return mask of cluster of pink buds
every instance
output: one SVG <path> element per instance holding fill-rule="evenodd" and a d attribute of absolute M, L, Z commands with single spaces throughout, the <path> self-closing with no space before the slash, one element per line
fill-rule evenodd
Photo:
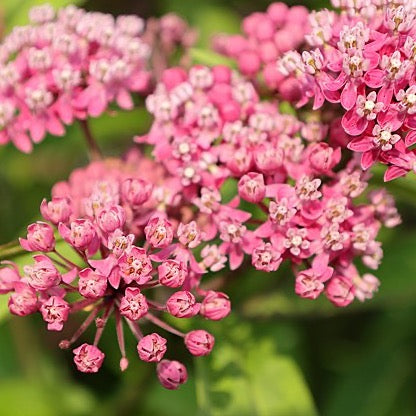
<path fill-rule="evenodd" d="M 299 48 L 304 42 L 304 37 L 308 30 L 308 10 L 303 6 L 288 7 L 285 3 L 278 2 L 270 4 L 265 13 L 256 12 L 243 19 L 242 26 L 243 35 L 217 35 L 214 39 L 214 48 L 217 52 L 237 60 L 239 71 L 250 78 L 254 78 L 261 74 L 263 80 L 270 89 L 278 90 L 283 96 L 292 90 L 291 81 L 285 81 L 283 76 L 276 67 L 276 60 L 288 51 Z"/>
<path fill-rule="evenodd" d="M 330 136 L 339 144 L 361 155 L 361 168 L 368 169 L 376 162 L 386 163 L 385 181 L 391 180 L 416 170 L 416 153 L 412 146 L 416 141 L 416 88 L 414 80 L 416 65 L 416 6 L 414 2 L 403 0 L 391 2 L 379 1 L 349 1 L 335 0 L 333 5 L 342 9 L 341 14 L 325 10 L 311 13 L 309 19 L 311 30 L 305 37 L 308 47 L 303 52 L 289 51 L 279 60 L 277 66 L 285 78 L 285 82 L 291 82 L 293 86 L 291 101 L 296 101 L 299 107 L 313 99 L 313 109 L 322 109 L 323 115 L 328 111 L 335 120 L 331 126 Z"/>
<path fill-rule="evenodd" d="M 205 234 L 203 240 L 211 242 L 201 251 L 204 267 L 214 271 L 220 270 L 228 260 L 232 271 L 242 265 L 245 254 L 251 257 L 253 266 L 260 271 L 275 272 L 286 258 L 292 263 L 296 277 L 296 293 L 303 297 L 315 299 L 322 291 L 336 306 L 346 306 L 356 297 L 361 300 L 372 296 L 378 285 L 376 278 L 362 279 L 352 262 L 359 257 L 370 269 L 377 269 L 382 257 L 381 244 L 375 240 L 381 224 L 392 228 L 401 221 L 391 197 L 384 191 L 375 191 L 369 194 L 367 204 L 357 204 L 354 199 L 363 196 L 369 176 L 362 172 L 356 160 L 352 159 L 345 167 L 340 167 L 341 149 L 324 142 L 328 127 L 318 123 L 303 123 L 292 116 L 279 113 L 277 103 L 261 103 L 252 85 L 224 67 L 209 68 L 198 66 L 190 69 L 188 74 L 178 68 L 166 71 L 154 94 L 147 98 L 147 108 L 156 117 L 149 134 L 136 140 L 154 145 L 154 157 L 165 165 L 170 174 L 179 180 L 183 188 L 182 194 L 199 211 L 196 220 Z M 226 178 L 234 178 L 238 194 L 228 203 L 222 202 L 220 193 Z M 251 204 L 244 209 L 240 207 L 240 198 Z"/>
<path fill-rule="evenodd" d="M 65 132 L 64 126 L 72 123 L 76 119 L 84 119 L 89 116 L 98 116 L 104 112 L 111 102 L 116 102 L 122 109 L 130 109 L 134 106 L 130 92 L 145 92 L 149 89 L 150 74 L 146 68 L 151 49 L 141 38 L 145 22 L 137 16 L 120 16 L 115 19 L 113 16 L 96 12 L 87 12 L 72 5 L 55 12 L 51 6 L 43 5 L 32 8 L 29 14 L 31 26 L 17 27 L 0 43 L 0 144 L 11 142 L 21 151 L 28 152 L 32 149 L 32 143 L 41 142 L 47 133 L 61 137 Z"/>
<path fill-rule="evenodd" d="M 86 168 L 74 171 L 68 182 L 59 183 L 54 187 L 52 200 L 41 203 L 41 212 L 45 221 L 29 225 L 26 239 L 21 239 L 22 248 L 30 252 L 36 252 L 33 264 L 24 266 L 22 272 L 12 262 L 5 262 L 0 270 L 0 293 L 10 293 L 9 304 L 10 312 L 19 316 L 40 312 L 50 331 L 61 331 L 70 315 L 82 311 L 88 311 L 88 315 L 77 331 L 68 339 L 61 340 L 60 347 L 66 349 L 76 343 L 87 328 L 95 322 L 96 332 L 93 343 L 83 343 L 73 350 L 75 366 L 82 372 L 95 373 L 101 368 L 105 354 L 97 347 L 110 316 L 115 316 L 116 332 L 121 354 L 120 367 L 123 372 L 128 366 L 123 331 L 126 324 L 137 339 L 137 352 L 140 359 L 147 362 L 156 362 L 158 378 L 163 386 L 174 390 L 187 379 L 187 371 L 183 364 L 165 358 L 168 341 L 158 331 L 143 335 L 142 324 L 148 321 L 160 330 L 183 337 L 186 347 L 193 356 L 209 355 L 214 345 L 214 336 L 202 329 L 183 333 L 169 324 L 164 317 L 189 318 L 199 315 L 212 321 L 224 318 L 230 313 L 230 301 L 225 293 L 199 288 L 199 281 L 204 270 L 197 261 L 192 251 L 202 240 L 195 222 L 186 223 L 180 222 L 190 214 L 178 212 L 177 204 L 180 200 L 180 188 L 166 179 L 163 168 L 133 152 L 124 160 L 110 160 L 93 163 Z M 66 256 L 56 242 L 57 235 L 72 249 L 76 258 Z"/>

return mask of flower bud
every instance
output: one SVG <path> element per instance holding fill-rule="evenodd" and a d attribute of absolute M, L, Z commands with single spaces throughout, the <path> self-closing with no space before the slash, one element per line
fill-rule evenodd
<path fill-rule="evenodd" d="M 42 222 L 35 222 L 37 223 L 30 224 L 27 229 L 27 239 L 19 239 L 21 245 L 24 250 L 29 251 L 35 251 L 48 252 L 52 251 L 55 247 L 55 243 L 54 232 L 52 228 L 49 224 Z"/>
<path fill-rule="evenodd" d="M 16 282 L 14 285 L 15 289 L 14 293 L 12 293 L 9 299 L 8 306 L 11 313 L 20 316 L 25 316 L 33 313 L 38 310 L 38 301 L 35 290 L 28 285 L 22 282 Z"/>
<path fill-rule="evenodd" d="M 137 349 L 140 359 L 147 362 L 157 362 L 161 361 L 167 349 L 167 340 L 156 333 L 153 333 L 142 338 L 137 345 Z"/>
<path fill-rule="evenodd" d="M 147 303 L 146 298 L 141 292 L 139 288 L 128 287 L 125 291 L 125 295 L 121 299 L 119 310 L 120 310 L 120 314 L 133 321 L 135 321 L 147 314 L 149 308 Z"/>
<path fill-rule="evenodd" d="M 344 307 L 348 305 L 353 301 L 354 297 L 353 290 L 353 286 L 350 280 L 344 276 L 334 276 L 330 281 L 326 288 L 326 295 L 331 302 L 335 305 L 339 307 Z"/>
<path fill-rule="evenodd" d="M 173 229 L 171 223 L 167 219 L 159 217 L 153 217 L 148 223 L 145 228 L 146 239 L 153 247 L 158 248 L 162 248 L 167 246 L 172 243 L 173 237 Z"/>
<path fill-rule="evenodd" d="M 195 356 L 199 356 L 208 355 L 211 351 L 214 345 L 215 341 L 214 337 L 211 334 L 204 330 L 195 330 L 186 334 L 185 339 L 185 344 L 190 353 Z"/>
<path fill-rule="evenodd" d="M 98 248 L 98 243 L 99 243 L 94 225 L 87 219 L 78 219 L 70 223 L 70 228 L 67 227 L 62 223 L 59 224 L 58 228 L 61 235 L 68 243 L 78 250 L 82 250 L 91 249 L 94 253 L 89 254 L 93 255 Z M 94 250 L 92 249 L 91 245 L 94 245 Z"/>
<path fill-rule="evenodd" d="M 111 233 L 117 229 L 121 229 L 126 221 L 126 214 L 124 209 L 120 205 L 116 205 L 109 208 L 104 208 L 98 213 L 97 218 L 97 222 L 101 230 L 107 233 Z"/>
<path fill-rule="evenodd" d="M 44 321 L 48 323 L 47 330 L 58 331 L 62 331 L 63 325 L 67 320 L 70 308 L 68 303 L 59 296 L 51 296 L 47 301 L 42 303 L 40 310 Z"/>
<path fill-rule="evenodd" d="M 53 197 L 51 201 L 47 202 L 44 198 L 40 206 L 40 211 L 44 219 L 54 224 L 62 223 L 66 223 L 69 219 L 71 215 L 72 211 L 69 200 L 63 197 Z"/>
<path fill-rule="evenodd" d="M 150 183 L 141 179 L 131 178 L 124 181 L 121 186 L 121 194 L 123 201 L 133 206 L 137 206 L 141 205 L 147 201 L 150 197 L 152 193 L 153 187 Z"/>
<path fill-rule="evenodd" d="M 27 279 L 27 283 L 36 290 L 44 291 L 49 289 L 59 284 L 61 280 L 61 275 L 52 262 L 49 258 L 43 255 L 34 255 L 35 264 L 32 266 L 25 266 L 24 269 Z"/>
<path fill-rule="evenodd" d="M 107 278 L 95 271 L 89 268 L 85 268 L 79 272 L 79 282 L 78 280 L 79 293 L 86 298 L 93 299 L 97 299 L 103 296 L 107 289 Z"/>
<path fill-rule="evenodd" d="M 265 196 L 266 192 L 266 188 L 262 174 L 251 172 L 241 177 L 238 184 L 238 191 L 240 196 L 244 199 L 248 201 L 253 203 L 257 203 L 263 200 Z"/>
<path fill-rule="evenodd" d="M 231 309 L 231 304 L 228 297 L 225 293 L 213 291 L 209 291 L 202 302 L 200 314 L 208 319 L 213 320 L 220 320 L 226 317 L 230 313 Z"/>
<path fill-rule="evenodd" d="M 188 318 L 193 316 L 198 313 L 200 308 L 200 304 L 196 303 L 195 297 L 190 292 L 186 291 L 179 291 L 171 295 L 166 304 L 167 309 L 170 314 L 176 317 L 181 318 Z"/>
<path fill-rule="evenodd" d="M 104 359 L 106 355 L 95 346 L 84 343 L 78 348 L 73 350 L 74 356 L 74 362 L 78 370 L 85 373 L 97 373 L 101 367 Z"/>
<path fill-rule="evenodd" d="M 187 268 L 185 264 L 176 260 L 170 259 L 165 261 L 160 265 L 158 266 L 159 280 L 162 285 L 174 288 L 180 287 L 184 282 L 187 275 Z"/>
<path fill-rule="evenodd" d="M 10 262 L 10 267 L 4 267 L 0 268 L 0 294 L 5 294 L 13 290 L 14 288 L 14 283 L 19 281 L 20 277 L 18 269 L 16 265 Z"/>
<path fill-rule="evenodd" d="M 158 378 L 163 387 L 172 390 L 177 389 L 179 386 L 187 381 L 187 371 L 184 365 L 177 361 L 163 360 L 157 365 L 157 372 Z"/>

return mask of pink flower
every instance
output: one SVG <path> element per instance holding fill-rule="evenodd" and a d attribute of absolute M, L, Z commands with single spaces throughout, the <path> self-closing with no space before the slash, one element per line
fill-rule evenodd
<path fill-rule="evenodd" d="M 40 210 L 42 215 L 44 219 L 53 223 L 53 224 L 66 223 L 69 219 L 72 212 L 68 199 L 64 197 L 55 197 L 48 203 L 45 198 L 41 203 Z"/>
<path fill-rule="evenodd" d="M 281 257 L 281 253 L 274 248 L 271 243 L 262 243 L 253 250 L 252 257 L 252 263 L 254 267 L 258 270 L 268 271 L 266 272 L 276 271 L 279 267 L 282 261 Z"/>
<path fill-rule="evenodd" d="M 147 303 L 146 298 L 141 292 L 139 288 L 133 288 L 127 287 L 124 295 L 121 299 L 119 308 L 122 315 L 133 321 L 136 321 L 142 317 L 147 314 L 149 308 Z"/>
<path fill-rule="evenodd" d="M 355 297 L 359 299 L 362 302 L 373 297 L 374 292 L 376 292 L 380 285 L 380 281 L 374 275 L 366 273 L 361 278 L 357 276 L 353 280 L 354 286 L 355 288 L 354 293 Z"/>
<path fill-rule="evenodd" d="M 75 248 L 82 251 L 87 250 L 91 256 L 97 251 L 99 244 L 98 237 L 94 226 L 90 220 L 86 219 L 78 219 L 71 222 L 69 228 L 65 225 L 63 223 L 59 223 L 58 229 L 61 236 L 71 245 Z"/>
<path fill-rule="evenodd" d="M 170 259 L 165 261 L 158 267 L 159 281 L 162 285 L 167 286 L 172 288 L 176 288 L 182 286 L 186 278 L 188 271 L 185 264 L 176 260 Z"/>
<path fill-rule="evenodd" d="M 24 266 L 24 271 L 27 278 L 27 282 L 30 286 L 36 290 L 44 291 L 49 289 L 57 285 L 61 282 L 61 276 L 59 272 L 53 263 L 51 259 L 44 255 L 34 255 L 35 264 L 32 266 Z"/>
<path fill-rule="evenodd" d="M 188 224 L 179 223 L 177 232 L 178 238 L 181 244 L 190 248 L 194 248 L 198 246 L 201 242 L 202 234 L 197 225 L 195 221 L 193 221 Z"/>
<path fill-rule="evenodd" d="M 201 256 L 203 259 L 202 264 L 207 268 L 214 272 L 218 271 L 225 267 L 225 264 L 228 258 L 222 254 L 219 250 L 218 246 L 214 245 L 206 245 L 201 252 Z"/>
<path fill-rule="evenodd" d="M 323 283 L 330 279 L 333 273 L 334 269 L 328 266 L 329 256 L 325 255 L 317 255 L 312 262 L 312 267 L 304 270 L 297 274 L 295 289 L 296 294 L 304 298 L 312 299 L 316 299 L 324 289 L 324 285 Z"/>
<path fill-rule="evenodd" d="M 157 372 L 158 378 L 161 384 L 166 388 L 172 390 L 176 389 L 187 381 L 187 372 L 185 366 L 178 361 L 162 360 L 157 366 Z"/>
<path fill-rule="evenodd" d="M 147 362 L 160 362 L 165 354 L 167 350 L 167 340 L 156 333 L 153 333 L 142 338 L 137 345 L 137 349 L 140 359 Z"/>
<path fill-rule="evenodd" d="M 101 297 L 106 293 L 107 287 L 107 278 L 95 271 L 89 268 L 85 268 L 79 272 L 79 277 L 78 286 L 80 294 L 86 298 L 93 299 L 97 299 Z"/>
<path fill-rule="evenodd" d="M 195 356 L 199 356 L 208 355 L 211 351 L 214 345 L 215 341 L 214 337 L 211 334 L 204 330 L 194 330 L 186 334 L 185 340 L 185 344 L 187 348 L 191 353 L 191 354 Z"/>
<path fill-rule="evenodd" d="M 223 319 L 228 316 L 231 310 L 231 305 L 230 301 L 228 297 L 225 293 L 210 290 L 205 297 L 202 302 L 201 307 L 200 314 L 206 318 L 212 320 L 219 320 Z"/>
<path fill-rule="evenodd" d="M 84 343 L 79 347 L 73 350 L 74 356 L 74 362 L 78 370 L 85 373 L 97 373 L 101 367 L 105 357 L 105 354 L 99 350 L 96 346 Z"/>
<path fill-rule="evenodd" d="M 337 275 L 333 277 L 330 281 L 326 288 L 326 295 L 331 302 L 335 305 L 339 307 L 344 307 L 350 304 L 354 300 L 353 287 L 351 281 L 346 277 Z"/>
<path fill-rule="evenodd" d="M 134 206 L 138 206 L 144 204 L 150 197 L 152 193 L 153 188 L 151 184 L 141 179 L 129 178 L 124 181 L 121 186 L 121 192 L 123 200 Z"/>
<path fill-rule="evenodd" d="M 49 299 L 41 304 L 40 311 L 44 320 L 44 321 L 48 323 L 48 330 L 57 331 L 62 331 L 63 325 L 67 320 L 69 313 L 70 308 L 68 303 L 59 296 L 51 296 Z"/>
<path fill-rule="evenodd" d="M 172 242 L 173 236 L 173 230 L 172 226 L 170 222 L 164 218 L 159 217 L 155 217 L 150 220 L 145 228 L 146 239 L 152 246 L 156 248 L 160 248 L 168 246 Z"/>
<path fill-rule="evenodd" d="M 8 306 L 11 313 L 20 316 L 25 316 L 33 313 L 38 310 L 38 300 L 36 294 L 36 292 L 33 288 L 22 282 L 14 282 L 14 291 L 11 295 L 9 299 Z"/>
<path fill-rule="evenodd" d="M 147 282 L 151 279 L 152 264 L 144 249 L 133 246 L 128 253 L 126 252 L 120 257 L 118 261 L 118 265 L 120 269 L 120 274 L 123 278 L 126 283 L 129 284 L 134 281 L 140 284 L 143 284 Z"/>
<path fill-rule="evenodd" d="M 109 208 L 102 208 L 97 215 L 97 222 L 99 226 L 104 232 L 109 233 L 122 228 L 126 220 L 126 214 L 123 208 L 118 205 L 116 205 Z"/>
<path fill-rule="evenodd" d="M 251 172 L 241 177 L 239 181 L 238 186 L 239 195 L 244 199 L 250 202 L 255 203 L 262 201 L 265 196 L 266 192 L 266 188 L 263 175 L 261 174 Z"/>
<path fill-rule="evenodd" d="M 54 232 L 51 226 L 43 222 L 36 222 L 36 223 L 29 225 L 27 229 L 28 230 L 27 239 L 20 238 L 19 241 L 22 247 L 27 251 L 35 251 L 48 252 L 52 251 L 55 247 L 55 243 Z"/>
<path fill-rule="evenodd" d="M 20 281 L 20 276 L 19 271 L 17 267 L 14 263 L 10 262 L 0 262 L 0 265 L 5 266 L 0 268 L 0 294 L 5 294 L 14 290 L 14 283 Z"/>
<path fill-rule="evenodd" d="M 167 311 L 172 315 L 178 318 L 187 318 L 191 317 L 195 315 L 199 312 L 200 308 L 200 304 L 196 303 L 195 297 L 188 291 L 179 291 L 171 295 L 167 301 L 166 304 Z"/>

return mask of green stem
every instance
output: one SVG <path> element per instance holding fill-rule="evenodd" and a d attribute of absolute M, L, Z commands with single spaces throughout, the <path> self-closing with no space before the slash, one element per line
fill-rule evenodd
<path fill-rule="evenodd" d="M 79 120 L 79 123 L 84 134 L 86 141 L 88 149 L 89 155 L 90 160 L 93 161 L 101 160 L 102 158 L 102 153 L 92 133 L 87 120 Z"/>
<path fill-rule="evenodd" d="M 209 392 L 207 384 L 208 375 L 207 362 L 206 364 L 207 357 L 194 357 L 195 376 L 195 380 L 196 398 L 198 409 L 198 416 L 211 416 L 209 401 Z"/>

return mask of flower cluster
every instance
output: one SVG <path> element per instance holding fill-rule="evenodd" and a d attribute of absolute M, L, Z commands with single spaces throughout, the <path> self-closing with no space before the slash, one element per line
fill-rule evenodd
<path fill-rule="evenodd" d="M 198 314 L 208 319 L 220 320 L 230 313 L 230 301 L 225 293 L 201 289 L 199 282 L 203 270 L 196 260 L 192 251 L 201 241 L 195 223 L 181 223 L 189 214 L 178 211 L 179 189 L 165 177 L 164 170 L 132 151 L 126 160 L 110 160 L 93 163 L 86 168 L 74 171 L 68 182 L 59 183 L 54 187 L 52 200 L 41 203 L 41 212 L 45 221 L 29 225 L 26 239 L 20 239 L 22 247 L 29 252 L 38 252 L 33 257 L 34 263 L 23 267 L 22 274 L 12 262 L 6 262 L 0 270 L 0 293 L 10 293 L 9 306 L 10 312 L 22 317 L 39 311 L 50 331 L 61 331 L 70 314 L 84 310 L 90 313 L 71 338 L 61 341 L 60 347 L 66 349 L 73 345 L 90 325 L 95 322 L 96 332 L 93 344 L 84 343 L 73 350 L 75 366 L 82 372 L 93 373 L 99 371 L 105 354 L 97 347 L 109 317 L 114 315 L 121 356 L 120 366 L 123 371 L 128 367 L 123 332 L 123 320 L 138 340 L 137 351 L 140 359 L 147 362 L 157 362 L 158 379 L 165 388 L 174 389 L 187 380 L 187 372 L 183 364 L 163 358 L 167 350 L 167 340 L 158 331 L 146 335 L 142 334 L 142 323 L 148 321 L 164 331 L 183 337 L 185 345 L 191 354 L 198 356 L 209 354 L 214 345 L 214 337 L 204 329 L 194 330 L 185 334 L 170 325 L 161 315 L 179 318 L 191 318 Z M 77 255 L 79 259 L 70 258 L 55 239 L 57 234 Z"/>
<path fill-rule="evenodd" d="M 296 276 L 296 294 L 313 299 L 323 292 L 336 306 L 346 306 L 356 297 L 361 300 L 372 296 L 378 285 L 377 279 L 371 275 L 360 277 L 353 263 L 356 258 L 361 258 L 364 264 L 372 269 L 377 269 L 382 256 L 381 244 L 375 240 L 381 224 L 392 227 L 399 223 L 400 219 L 391 197 L 383 190 L 370 192 L 368 204 L 356 204 L 355 199 L 364 193 L 369 176 L 362 172 L 356 160 L 352 159 L 346 166 L 340 166 L 341 150 L 324 142 L 328 126 L 317 123 L 302 123 L 293 116 L 280 114 L 276 103 L 260 103 L 253 86 L 228 69 L 220 66 L 212 68 L 198 66 L 190 69 L 189 74 L 179 69 L 169 69 L 162 77 L 163 81 L 147 99 L 148 110 L 154 115 L 155 121 L 148 135 L 135 140 L 154 145 L 153 155 L 165 165 L 170 174 L 178 178 L 183 188 L 182 194 L 198 211 L 197 223 L 205 224 L 205 241 L 213 240 L 201 252 L 205 266 L 215 271 L 220 270 L 228 259 L 232 271 L 241 266 L 245 254 L 250 255 L 254 268 L 268 272 L 276 271 L 283 260 L 288 259 L 293 265 Z M 238 185 L 233 199 L 227 204 L 222 203 L 220 192 L 232 180 Z M 240 204 L 240 199 L 245 200 L 249 205 Z M 218 237 L 220 244 L 212 244 Z"/>
<path fill-rule="evenodd" d="M 416 155 L 412 146 L 416 141 L 416 89 L 414 82 L 416 55 L 416 34 L 414 27 L 416 20 L 416 6 L 414 2 L 402 0 L 393 2 L 365 1 L 355 2 L 336 0 L 334 6 L 342 8 L 341 14 L 325 10 L 310 13 L 309 19 L 311 30 L 304 38 L 309 47 L 301 53 L 294 50 L 286 53 L 276 64 L 287 82 L 291 82 L 293 87 L 291 101 L 297 101 L 298 106 L 305 105 L 312 97 L 314 110 L 322 108 L 323 114 L 328 112 L 337 118 L 332 125 L 333 137 L 341 144 L 351 150 L 361 154 L 361 166 L 365 171 L 377 161 L 389 166 L 384 174 L 386 181 L 405 175 L 410 171 L 416 171 Z"/>
<path fill-rule="evenodd" d="M 276 66 L 276 60 L 288 51 L 299 48 L 304 42 L 304 37 L 308 30 L 308 10 L 303 6 L 288 7 L 285 3 L 277 2 L 270 4 L 265 13 L 256 12 L 243 19 L 242 26 L 243 35 L 217 35 L 213 41 L 213 47 L 217 52 L 237 60 L 239 71 L 250 78 L 254 78 L 261 74 L 264 82 L 271 90 L 277 90 L 284 96 L 292 90 L 293 80 L 286 81 Z"/>
<path fill-rule="evenodd" d="M 141 38 L 145 23 L 141 18 L 134 16 L 120 16 L 116 19 L 110 15 L 94 12 L 87 12 L 74 6 L 68 6 L 56 12 L 49 4 L 31 8 L 30 15 L 31 25 L 15 28 L 0 45 L 0 144 L 11 142 L 21 151 L 30 153 L 33 143 L 40 142 L 48 132 L 56 136 L 62 136 L 65 132 L 64 125 L 72 124 L 75 119 L 84 119 L 89 116 L 99 116 L 114 101 L 123 109 L 130 109 L 134 106 L 130 92 L 144 92 L 149 88 L 150 74 L 145 68 L 150 54 L 150 47 Z"/>

